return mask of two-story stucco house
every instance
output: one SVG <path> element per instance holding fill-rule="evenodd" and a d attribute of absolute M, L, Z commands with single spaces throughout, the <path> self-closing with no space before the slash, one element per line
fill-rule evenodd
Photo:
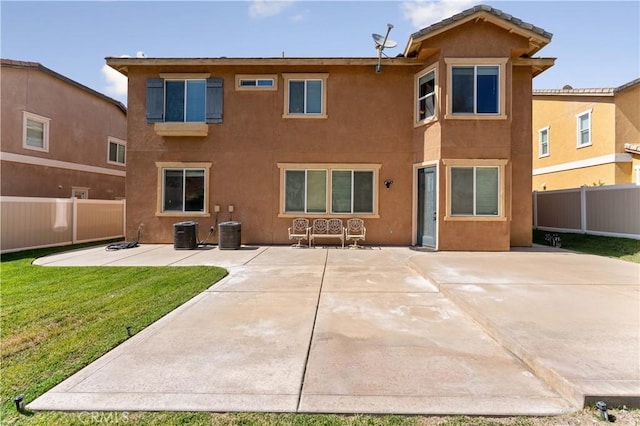
<path fill-rule="evenodd" d="M 64 198 L 73 197 L 111 200 L 124 197 L 126 172 L 125 157 L 127 129 L 127 110 L 123 104 L 64 76 L 36 62 L 30 62 L 2 59 L 0 63 L 1 75 L 1 87 L 0 94 L 2 131 L 1 136 L 1 196 L 10 196 Z"/>
<path fill-rule="evenodd" d="M 533 189 L 538 191 L 571 188 L 583 186 L 640 183 L 640 79 L 636 79 L 619 87 L 611 88 L 574 89 L 574 88 L 535 90 L 533 94 Z"/>
<path fill-rule="evenodd" d="M 289 244 L 287 229 L 296 217 L 364 218 L 367 244 L 420 245 L 442 250 L 509 250 L 510 246 L 531 245 L 531 80 L 554 63 L 553 59 L 532 57 L 552 39 L 550 33 L 488 6 L 478 6 L 412 34 L 401 57 L 383 59 L 380 73 L 376 72 L 377 58 L 107 58 L 107 64 L 128 77 L 127 218 L 128 234 L 132 236 L 140 223 L 144 223 L 143 242 L 171 243 L 176 221 L 195 220 L 202 230 L 231 216 L 242 225 L 243 244 Z"/>

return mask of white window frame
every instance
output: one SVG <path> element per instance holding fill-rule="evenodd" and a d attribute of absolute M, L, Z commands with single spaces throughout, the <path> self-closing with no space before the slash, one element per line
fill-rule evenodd
<path fill-rule="evenodd" d="M 284 81 L 284 109 L 283 118 L 314 119 L 324 119 L 328 118 L 327 111 L 327 80 L 330 74 L 326 73 L 285 73 L 282 74 Z M 290 97 L 290 82 L 295 81 L 313 81 L 321 80 L 322 86 L 321 113 L 289 113 Z"/>
<path fill-rule="evenodd" d="M 120 166 L 126 166 L 126 141 L 113 137 L 108 137 L 107 150 L 107 163 Z M 122 163 L 116 160 L 117 161 L 112 161 L 110 158 L 110 148 L 111 144 L 116 144 L 119 150 L 121 146 L 125 151 L 124 160 Z"/>
<path fill-rule="evenodd" d="M 538 130 L 538 153 L 539 158 L 548 157 L 550 154 L 550 126 L 548 126 Z M 543 142 L 542 138 L 544 133 L 546 133 L 547 140 L 546 143 L 546 153 L 543 152 Z"/>
<path fill-rule="evenodd" d="M 502 120 L 507 119 L 506 103 L 507 93 L 506 89 L 507 71 L 507 64 L 510 58 L 445 58 L 445 63 L 447 67 L 447 97 L 445 119 L 450 119 L 475 120 L 479 119 L 488 120 Z M 453 87 L 452 83 L 453 79 L 453 67 L 472 67 L 476 68 L 479 66 L 498 66 L 498 113 L 453 113 L 453 100 L 452 93 Z M 475 85 L 476 83 L 474 71 L 474 112 L 476 108 L 476 104 L 475 100 L 476 94 Z"/>
<path fill-rule="evenodd" d="M 581 148 L 587 147 L 592 145 L 592 109 L 583 112 L 576 115 L 576 145 L 578 149 Z M 581 118 L 586 115 L 588 116 L 588 125 L 589 123 L 588 129 L 586 129 L 588 133 L 589 139 L 587 143 L 582 143 L 582 130 L 580 127 Z"/>
<path fill-rule="evenodd" d="M 236 84 L 235 87 L 237 91 L 276 91 L 278 87 L 278 81 L 277 74 L 238 74 L 235 76 L 235 80 Z M 262 86 L 258 85 L 260 81 L 271 81 L 272 84 L 269 86 Z M 243 85 L 242 86 L 243 82 L 255 82 L 255 85 Z"/>
<path fill-rule="evenodd" d="M 507 159 L 442 159 L 446 169 L 446 193 L 447 195 L 445 221 L 506 221 L 505 192 L 506 171 Z M 461 167 L 466 168 L 498 167 L 498 215 L 452 215 L 452 197 L 451 193 L 452 189 L 452 180 L 451 175 L 452 169 Z M 475 209 L 475 195 L 476 191 L 475 184 L 475 172 L 474 175 L 474 211 Z"/>
<path fill-rule="evenodd" d="M 197 163 L 195 162 L 156 162 L 157 172 L 157 197 L 156 212 L 155 216 L 168 217 L 210 217 L 209 206 L 210 176 L 210 170 L 212 163 L 208 162 Z M 203 211 L 163 211 L 164 201 L 164 169 L 193 169 L 204 170 L 204 192 Z"/>
<path fill-rule="evenodd" d="M 43 152 L 49 152 L 49 143 L 50 123 L 51 119 L 40 115 L 25 111 L 23 111 L 23 148 Z M 43 125 L 43 147 L 35 147 L 27 144 L 27 126 L 29 120 L 32 121 L 37 122 Z"/>
<path fill-rule="evenodd" d="M 415 85 L 414 90 L 414 103 L 415 107 L 414 112 L 414 127 L 429 123 L 433 121 L 437 120 L 438 114 L 439 87 L 437 77 L 437 63 L 416 74 L 414 82 Z M 434 84 L 434 88 L 433 93 L 422 97 L 419 96 L 419 92 L 420 88 L 419 83 L 420 79 L 433 72 Z M 426 116 L 424 119 L 420 119 L 420 101 L 429 97 L 431 95 L 434 99 L 434 114 L 431 116 Z"/>
<path fill-rule="evenodd" d="M 634 167 L 635 177 L 635 182 L 633 182 L 637 185 L 640 185 L 640 166 L 636 166 Z"/>
<path fill-rule="evenodd" d="M 278 217 L 288 218 L 303 217 L 327 218 L 334 217 L 346 218 L 355 217 L 379 218 L 379 179 L 381 164 L 344 164 L 332 163 L 328 164 L 304 163 L 277 163 L 280 170 L 280 194 L 279 213 Z M 327 180 L 326 187 L 326 213 L 320 213 L 286 212 L 286 183 L 285 179 L 286 171 L 297 171 L 308 170 L 321 170 L 326 171 Z M 373 173 L 372 204 L 373 211 L 369 213 L 356 212 L 352 213 L 332 213 L 333 209 L 332 202 L 332 171 L 368 171 Z M 351 208 L 353 209 L 353 199 Z"/>

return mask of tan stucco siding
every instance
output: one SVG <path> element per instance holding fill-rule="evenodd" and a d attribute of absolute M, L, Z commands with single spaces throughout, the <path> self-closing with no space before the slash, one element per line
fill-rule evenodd
<path fill-rule="evenodd" d="M 532 242 L 532 234 L 531 229 L 533 221 L 532 214 L 532 199 L 529 192 L 531 181 L 532 148 L 529 139 L 531 131 L 531 120 L 527 118 L 532 115 L 531 76 L 531 69 L 527 67 L 515 67 L 512 69 L 513 75 L 513 91 L 511 97 L 513 101 L 513 118 L 511 122 L 511 162 L 510 166 L 511 194 L 511 212 L 509 217 L 511 221 L 510 240 L 511 246 L 530 246 Z"/>
<path fill-rule="evenodd" d="M 328 73 L 327 86 L 327 119 L 283 118 L 284 85 L 281 74 L 269 67 L 248 69 L 228 67 L 202 71 L 224 79 L 224 116 L 222 124 L 210 125 L 208 136 L 203 138 L 159 137 L 145 120 L 145 80 L 158 75 L 160 70 L 143 73 L 132 71 L 130 75 L 130 111 L 127 197 L 132 200 L 128 206 L 128 232 L 133 233 L 141 221 L 148 238 L 156 242 L 172 242 L 173 223 L 184 220 L 197 220 L 202 228 L 207 229 L 216 223 L 215 212 L 206 217 L 156 217 L 157 179 L 155 161 L 212 162 L 211 170 L 208 211 L 213 212 L 215 204 L 222 207 L 217 221 L 229 220 L 227 205 L 234 205 L 233 219 L 242 222 L 242 239 L 244 243 L 288 243 L 287 227 L 291 225 L 291 218 L 279 217 L 281 195 L 279 163 L 304 163 L 379 164 L 378 193 L 379 217 L 360 216 L 366 220 L 368 241 L 390 244 L 411 244 L 411 208 L 402 206 L 411 206 L 412 162 L 412 118 L 413 74 L 386 67 L 381 75 L 368 68 L 286 69 L 287 73 L 300 72 Z M 278 91 L 240 92 L 234 90 L 234 75 L 255 73 L 279 74 Z M 394 180 L 388 191 L 381 183 L 387 179 Z"/>
<path fill-rule="evenodd" d="M 109 136 L 126 142 L 127 134 L 127 119 L 125 113 L 115 104 L 38 69 L 3 67 L 1 83 L 2 103 L 2 132 L 1 149 L 5 156 L 2 163 L 2 195 L 57 197 L 71 197 L 71 187 L 89 188 L 89 197 L 111 199 L 124 196 L 125 177 L 126 167 L 108 163 L 108 146 Z M 28 149 L 23 146 L 24 112 L 49 120 L 48 151 Z M 100 170 L 93 174 L 92 169 Z"/>
<path fill-rule="evenodd" d="M 513 70 L 513 61 L 531 48 L 529 39 L 498 25 L 475 19 L 423 40 L 417 58 L 403 58 L 393 63 L 383 61 L 381 73 L 359 61 L 328 60 L 324 63 L 312 59 L 307 66 L 298 61 L 232 62 L 192 61 L 176 58 L 160 67 L 157 62 L 132 61 L 121 65 L 129 77 L 128 184 L 128 235 L 133 235 L 139 224 L 144 223 L 142 242 L 172 242 L 173 223 L 185 220 L 198 220 L 202 236 L 209 227 L 231 218 L 242 222 L 242 243 L 285 244 L 293 215 L 283 211 L 283 170 L 323 168 L 347 169 L 367 165 L 375 170 L 374 213 L 367 215 L 306 214 L 310 220 L 316 216 L 363 217 L 367 228 L 367 244 L 409 245 L 416 241 L 417 169 L 424 166 L 437 166 L 437 248 L 441 250 L 509 250 L 510 245 L 531 245 L 531 68 L 520 65 Z M 145 81 L 169 73 L 201 73 L 224 80 L 224 121 L 193 130 L 207 135 L 196 137 L 169 137 L 160 135 L 145 120 Z M 162 184 L 158 177 L 163 163 L 207 163 L 207 191 L 205 213 L 170 215 L 158 210 Z M 499 112 L 485 115 L 457 114 L 451 108 L 449 75 L 454 66 L 498 65 Z M 498 211 L 473 207 L 473 212 L 451 208 L 452 183 L 449 178 L 454 167 L 489 167 L 498 169 Z M 297 73 L 314 74 L 326 82 L 326 111 L 313 118 L 292 116 L 285 110 L 287 89 L 286 78 Z M 425 123 L 416 123 L 416 75 L 428 69 L 436 70 L 436 116 Z M 265 75 L 277 78 L 277 88 L 257 91 L 235 89 L 236 75 Z M 467 180 L 454 189 L 467 196 Z M 233 216 L 226 211 L 233 204 Z M 387 189 L 383 182 L 394 181 Z"/>
<path fill-rule="evenodd" d="M 562 163 L 596 157 L 612 153 L 614 144 L 614 131 L 615 109 L 612 97 L 575 97 L 533 96 L 533 124 L 532 133 L 537 146 L 534 152 L 533 169 Z M 591 146 L 577 148 L 577 115 L 591 111 Z M 537 148 L 538 130 L 549 126 L 549 156 L 540 158 L 540 154 Z"/>
<path fill-rule="evenodd" d="M 638 144 L 640 139 L 640 108 L 638 99 L 640 95 L 640 85 L 612 95 L 600 96 L 588 96 L 566 95 L 558 96 L 540 95 L 534 96 L 534 104 L 532 137 L 534 154 L 532 190 L 542 190 L 543 185 L 548 189 L 558 189 L 576 187 L 583 185 L 604 184 L 609 185 L 635 182 L 634 163 L 633 157 L 638 155 L 625 152 L 624 143 Z M 592 146 L 577 148 L 577 134 L 576 115 L 586 111 L 592 111 Z M 549 156 L 540 158 L 538 150 L 538 130 L 549 126 Z"/>
<path fill-rule="evenodd" d="M 635 145 L 640 144 L 640 84 L 634 87 L 615 94 L 615 128 L 616 152 L 624 152 L 624 144 L 629 143 Z"/>
<path fill-rule="evenodd" d="M 616 182 L 616 163 L 610 163 L 589 167 L 583 167 L 559 172 L 544 174 L 533 176 L 532 186 L 534 190 L 538 191 L 571 188 L 576 188 L 585 185 L 589 186 L 610 185 L 622 182 Z"/>
<path fill-rule="evenodd" d="M 3 196 L 21 196 L 55 198 L 70 198 L 73 188 L 86 188 L 90 199 L 114 200 L 125 197 L 125 177 L 62 168 L 46 167 L 8 161 L 2 161 L 1 192 Z"/>

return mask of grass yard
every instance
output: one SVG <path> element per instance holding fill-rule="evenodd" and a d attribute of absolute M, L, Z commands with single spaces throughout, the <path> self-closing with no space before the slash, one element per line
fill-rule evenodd
<path fill-rule="evenodd" d="M 38 414 L 30 418 L 17 414 L 13 400 L 16 395 L 24 394 L 27 403 L 127 339 L 127 326 L 133 335 L 212 285 L 228 273 L 222 268 L 201 266 L 193 267 L 41 267 L 30 264 L 35 258 L 61 249 L 45 249 L 35 251 L 3 255 L 1 263 L 1 366 L 2 382 L 0 416 L 3 425 L 19 421 L 23 423 L 61 424 L 61 421 L 49 421 L 50 414 Z"/>
<path fill-rule="evenodd" d="M 582 234 L 549 232 L 540 230 L 533 230 L 533 242 L 538 244 L 547 245 L 545 238 L 545 234 L 557 234 L 561 239 L 563 249 L 609 257 L 636 263 L 640 263 L 640 240 L 624 238 L 610 237 Z"/>

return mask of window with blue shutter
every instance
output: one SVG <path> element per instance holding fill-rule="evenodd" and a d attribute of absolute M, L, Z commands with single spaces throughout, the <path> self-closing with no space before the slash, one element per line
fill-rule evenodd
<path fill-rule="evenodd" d="M 148 123 L 163 122 L 164 120 L 164 79 L 147 79 L 146 108 L 146 118 Z"/>
<path fill-rule="evenodd" d="M 222 123 L 223 103 L 223 78 L 211 78 L 209 79 L 197 79 L 175 80 L 151 79 L 147 80 L 146 118 L 148 123 L 165 122 L 193 122 Z"/>
<path fill-rule="evenodd" d="M 223 79 L 219 78 L 210 78 L 206 80 L 206 123 L 222 123 L 223 115 Z"/>

